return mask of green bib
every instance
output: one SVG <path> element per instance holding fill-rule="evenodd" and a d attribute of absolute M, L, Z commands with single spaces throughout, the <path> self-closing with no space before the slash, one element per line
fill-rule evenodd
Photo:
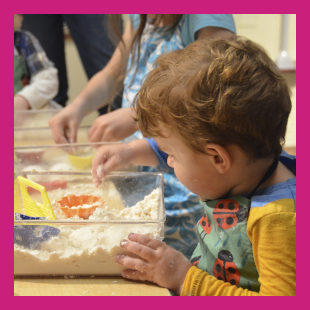
<path fill-rule="evenodd" d="M 260 288 L 259 277 L 254 260 L 252 246 L 247 234 L 247 224 L 248 212 L 251 201 L 244 197 L 238 196 L 233 198 L 216 200 L 201 203 L 204 207 L 205 214 L 197 224 L 197 233 L 199 242 L 192 256 L 191 260 L 192 264 L 214 276 L 218 279 L 252 291 L 259 292 Z"/>

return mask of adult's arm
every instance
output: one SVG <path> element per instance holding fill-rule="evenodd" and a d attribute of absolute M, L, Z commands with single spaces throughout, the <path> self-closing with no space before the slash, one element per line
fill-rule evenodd
<path fill-rule="evenodd" d="M 197 31 L 197 39 L 216 38 L 229 39 L 235 35 L 233 32 L 227 29 L 218 27 L 205 27 Z"/>

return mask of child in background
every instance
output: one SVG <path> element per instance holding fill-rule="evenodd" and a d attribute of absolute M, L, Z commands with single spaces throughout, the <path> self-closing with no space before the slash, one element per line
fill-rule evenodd
<path fill-rule="evenodd" d="M 49 121 L 53 137 L 56 143 L 68 143 L 76 142 L 77 134 L 77 129 L 83 117 L 92 111 L 99 108 L 108 103 L 115 89 L 121 89 L 124 85 L 122 108 L 97 118 L 88 133 L 91 142 L 106 142 L 119 141 L 126 138 L 128 142 L 143 138 L 142 134 L 134 124 L 132 119 L 131 108 L 135 95 L 139 91 L 145 76 L 153 67 L 154 60 L 160 55 L 175 50 L 184 48 L 192 42 L 204 38 L 231 38 L 235 32 L 234 20 L 231 14 L 130 14 L 123 36 L 107 66 L 93 77 L 78 97 L 69 105 Z M 197 238 L 195 232 L 195 225 L 197 221 L 203 215 L 203 209 L 199 202 L 198 196 L 190 192 L 178 181 L 174 173 L 165 169 L 164 174 L 164 199 L 166 210 L 165 235 L 165 242 L 185 255 L 189 258 L 197 243 Z M 156 172 L 156 167 L 138 167 L 139 171 Z M 115 17 L 122 18 L 109 14 L 111 18 Z"/>
<path fill-rule="evenodd" d="M 54 102 L 49 102 L 54 98 L 58 91 L 58 83 L 57 70 L 48 59 L 44 51 L 36 38 L 29 32 L 20 30 L 23 18 L 21 14 L 14 14 L 14 109 L 18 110 L 50 108 L 62 108 Z"/>
<path fill-rule="evenodd" d="M 119 245 L 139 256 L 135 259 L 127 255 L 116 255 L 115 261 L 130 269 L 123 272 L 124 277 L 135 280 L 149 280 L 169 289 L 177 295 L 257 296 L 262 295 L 296 295 L 296 216 L 295 211 L 296 189 L 296 158 L 282 151 L 291 104 L 288 86 L 275 65 L 260 46 L 248 40 L 237 37 L 230 40 L 198 40 L 184 49 L 160 56 L 156 63 L 156 68 L 150 72 L 135 99 L 135 112 L 139 127 L 144 136 L 153 138 L 130 142 L 126 145 L 103 146 L 98 152 L 93 162 L 93 174 L 96 185 L 109 171 L 130 164 L 172 166 L 177 177 L 189 190 L 198 195 L 204 208 L 204 214 L 197 224 L 197 234 L 199 242 L 190 261 L 181 254 L 164 243 L 144 235 L 132 234 Z"/>

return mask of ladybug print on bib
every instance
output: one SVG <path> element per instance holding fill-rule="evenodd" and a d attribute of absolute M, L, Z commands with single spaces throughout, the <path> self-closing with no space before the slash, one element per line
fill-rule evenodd
<path fill-rule="evenodd" d="M 233 257 L 231 253 L 227 250 L 223 250 L 218 253 L 218 260 L 217 258 L 213 267 L 213 271 L 214 275 L 216 278 L 225 282 L 229 282 L 230 284 L 235 285 L 237 286 L 240 280 L 240 273 L 235 264 L 233 261 Z"/>
<path fill-rule="evenodd" d="M 203 230 L 202 231 L 200 234 L 201 238 L 202 236 L 202 242 L 206 235 L 209 235 L 212 229 L 212 224 L 208 219 L 205 213 L 201 219 L 200 219 L 199 223 Z"/>
<path fill-rule="evenodd" d="M 213 211 L 213 217 L 216 222 L 218 227 L 222 228 L 224 230 L 229 229 L 235 226 L 239 223 L 243 221 L 247 218 L 247 209 L 242 206 L 240 206 L 238 202 L 232 199 L 223 199 L 225 200 L 220 200 L 216 205 Z"/>
<path fill-rule="evenodd" d="M 191 261 L 192 265 L 198 267 L 198 266 L 201 256 L 198 256 L 191 258 L 190 263 Z"/>
<path fill-rule="evenodd" d="M 223 199 L 218 199 L 201 203 L 204 207 L 204 216 L 198 221 L 196 230 L 199 243 L 192 255 L 191 261 L 192 265 L 213 275 L 216 279 L 221 280 L 232 285 L 257 292 L 260 292 L 260 284 L 258 280 L 259 275 L 255 264 L 252 245 L 247 233 L 247 221 L 249 209 L 251 205 L 251 200 L 242 196 L 236 196 Z"/>

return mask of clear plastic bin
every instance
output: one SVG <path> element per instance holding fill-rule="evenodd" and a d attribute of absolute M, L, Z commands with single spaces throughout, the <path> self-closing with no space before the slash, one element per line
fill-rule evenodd
<path fill-rule="evenodd" d="M 113 143 L 102 142 L 97 143 L 79 144 L 45 145 L 47 146 L 17 147 L 14 148 L 14 176 L 16 177 L 20 172 L 25 171 L 48 172 L 90 172 L 92 167 L 92 161 L 96 153 L 98 148 L 104 145 L 112 144 Z M 131 164 L 130 166 L 122 169 L 119 171 L 136 172 L 137 170 L 137 166 Z"/>
<path fill-rule="evenodd" d="M 25 110 L 14 110 L 14 129 L 35 128 L 48 128 L 48 120 L 61 111 L 61 107 L 59 105 L 55 105 L 54 108 L 38 110 L 31 110 L 33 109 Z M 88 116 L 83 118 L 81 126 L 91 126 L 93 122 L 93 117 L 88 117 Z"/>
<path fill-rule="evenodd" d="M 27 147 L 14 147 L 14 171 L 15 175 L 22 171 L 34 171 L 49 172 L 53 171 L 62 172 L 90 172 L 92 167 L 92 161 L 96 153 L 98 148 L 104 145 L 112 144 L 113 143 L 99 142 L 100 143 L 77 144 L 47 145 Z M 122 169 L 122 171 L 130 171 L 132 172 L 137 171 L 137 166 L 131 165 L 130 167 Z"/>
<path fill-rule="evenodd" d="M 119 254 L 125 254 L 129 253 L 120 247 L 120 243 L 123 239 L 127 239 L 129 233 L 135 233 L 146 234 L 163 241 L 164 233 L 165 212 L 163 197 L 163 176 L 159 173 L 114 173 L 106 178 L 105 186 L 98 189 L 93 185 L 91 173 L 45 173 L 23 172 L 20 176 L 44 185 L 57 220 L 39 219 L 24 219 L 24 208 L 20 185 L 15 179 L 14 200 L 14 276 L 73 276 L 120 275 L 124 268 L 114 262 L 114 255 Z M 67 219 L 68 214 L 63 212 L 56 203 L 63 197 L 71 194 L 82 195 L 93 195 L 105 200 L 105 204 L 99 207 L 86 219 L 76 216 Z M 42 204 L 42 197 L 38 191 L 27 189 L 31 198 Z M 18 205 L 21 206 L 19 214 L 15 212 Z"/>
<path fill-rule="evenodd" d="M 60 111 L 61 111 L 61 108 L 55 107 L 54 109 L 32 110 L 15 110 L 14 113 L 14 128 L 29 128 L 48 127 L 48 123 L 49 119 L 55 115 Z"/>
<path fill-rule="evenodd" d="M 55 145 L 52 135 L 51 130 L 48 126 L 43 128 L 14 128 L 14 147 L 26 146 L 49 145 Z M 82 126 L 78 128 L 77 135 L 77 143 L 84 144 L 90 143 L 88 136 L 88 132 L 91 126 Z"/>

